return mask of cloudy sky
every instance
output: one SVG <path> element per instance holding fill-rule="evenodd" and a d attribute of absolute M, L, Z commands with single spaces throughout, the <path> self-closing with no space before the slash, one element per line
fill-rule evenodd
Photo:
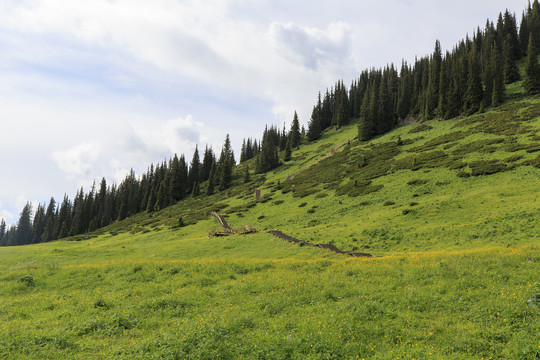
<path fill-rule="evenodd" d="M 120 181 L 131 167 L 139 174 L 151 163 L 159 162 L 175 153 L 183 153 L 190 159 L 196 144 L 210 144 L 218 153 L 228 132 L 237 152 L 244 137 L 259 137 L 266 124 L 289 124 L 296 109 L 302 123 L 306 125 L 317 95 L 342 77 L 347 85 L 365 68 L 383 66 L 431 53 L 436 39 L 440 40 L 444 49 L 448 49 L 478 26 L 483 27 L 487 18 L 495 20 L 499 12 L 508 9 L 520 16 L 526 5 L 526 0 L 413 0 L 359 1 L 230 0 L 0 0 L 0 215 L 10 224 L 16 223 L 26 201 L 45 203 L 52 195 L 59 201 L 66 192 L 71 198 L 82 185 L 87 191 L 93 180 Z"/>

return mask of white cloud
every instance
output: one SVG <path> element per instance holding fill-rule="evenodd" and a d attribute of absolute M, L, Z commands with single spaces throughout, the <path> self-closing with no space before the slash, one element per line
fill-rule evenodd
<path fill-rule="evenodd" d="M 0 201 L 0 220 L 3 219 L 8 224 L 12 224 L 14 221 L 14 215 L 9 211 L 5 208 L 4 208 L 2 203 Z"/>
<path fill-rule="evenodd" d="M 71 179 L 76 182 L 77 186 L 89 186 L 93 181 L 103 177 L 109 178 L 118 183 L 123 180 L 131 168 L 135 169 L 139 174 L 143 171 L 152 163 L 157 163 L 169 158 L 175 153 L 184 154 L 189 158 L 197 144 L 202 145 L 209 140 L 203 123 L 196 121 L 189 115 L 184 118 L 171 119 L 160 126 L 141 123 L 132 125 L 129 129 L 113 139 L 109 134 L 101 139 L 79 144 L 64 150 L 55 150 L 51 155 L 59 169 Z"/>
<path fill-rule="evenodd" d="M 326 30 L 302 26 L 291 23 L 284 24 L 275 22 L 270 25 L 269 36 L 274 45 L 278 50 L 287 60 L 297 64 L 301 64 L 306 67 L 315 70 L 329 63 L 346 63 L 351 54 L 351 30 L 349 25 L 343 22 L 331 23 Z"/>
<path fill-rule="evenodd" d="M 51 155 L 58 167 L 70 177 L 79 181 L 93 177 L 93 168 L 101 153 L 101 145 L 95 142 L 85 142 L 66 150 L 56 150 Z"/>

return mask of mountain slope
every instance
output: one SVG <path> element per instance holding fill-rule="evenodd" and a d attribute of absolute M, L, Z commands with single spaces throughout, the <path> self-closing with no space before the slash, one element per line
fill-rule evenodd
<path fill-rule="evenodd" d="M 539 236 L 540 232 L 540 99 L 518 97 L 501 107 L 470 117 L 405 125 L 367 143 L 350 140 L 357 134 L 355 125 L 327 131 L 320 140 L 294 151 L 292 160 L 266 175 L 252 175 L 250 183 L 243 184 L 244 166 L 255 167 L 249 161 L 236 167 L 232 189 L 214 195 L 191 198 L 156 213 L 142 213 L 88 235 L 49 243 L 0 249 L 0 358 L 9 359 L 30 358 L 118 359 L 251 358 L 293 359 L 500 358 L 536 359 L 540 354 Z M 373 253 L 373 259 L 354 258 L 311 247 L 293 245 L 263 231 L 274 228 L 309 243 L 331 243 L 343 250 Z M 207 233 L 221 226 L 209 212 L 218 211 L 234 229 L 247 225 L 259 230 L 255 234 L 209 238 Z M 255 200 L 255 188 L 261 190 L 262 200 Z"/>

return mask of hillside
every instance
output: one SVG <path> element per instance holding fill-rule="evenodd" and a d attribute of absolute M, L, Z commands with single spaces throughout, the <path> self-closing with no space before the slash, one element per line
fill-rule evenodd
<path fill-rule="evenodd" d="M 326 359 L 362 358 L 379 359 L 450 359 L 491 358 L 536 359 L 540 356 L 540 286 L 538 282 L 540 251 L 540 98 L 520 96 L 518 88 L 508 90 L 513 100 L 485 113 L 449 120 L 407 124 L 368 142 L 355 141 L 356 125 L 327 130 L 319 141 L 303 145 L 293 153 L 291 161 L 264 175 L 252 175 L 249 183 L 243 184 L 244 166 L 254 167 L 251 160 L 236 167 L 231 190 L 188 199 L 158 212 L 139 214 L 91 234 L 54 242 L 1 249 L 0 278 L 0 357 L 4 359 L 38 359 L 51 358 L 100 359 L 197 358 Z M 291 244 L 265 232 L 275 228 L 304 242 L 332 244 L 345 251 L 371 253 L 373 258 L 354 258 L 317 248 Z M 208 238 L 208 233 L 221 227 L 210 211 L 223 214 L 233 229 L 249 226 L 258 230 L 255 234 Z M 261 190 L 262 200 L 255 200 L 255 188 Z"/>

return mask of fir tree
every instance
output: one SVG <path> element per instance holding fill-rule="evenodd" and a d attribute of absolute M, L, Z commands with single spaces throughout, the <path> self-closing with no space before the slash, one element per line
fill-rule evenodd
<path fill-rule="evenodd" d="M 300 138 L 301 138 L 299 122 L 298 116 L 296 111 L 295 111 L 289 137 L 290 139 L 290 144 L 291 148 L 298 148 L 300 144 Z"/>
<path fill-rule="evenodd" d="M 270 132 L 267 132 L 265 137 L 263 139 L 262 144 L 261 151 L 258 156 L 257 167 L 256 171 L 259 173 L 263 173 L 271 170 L 275 168 L 279 165 L 278 149 L 272 140 Z"/>
<path fill-rule="evenodd" d="M 291 141 L 288 141 L 285 148 L 284 160 L 285 162 L 290 161 L 292 156 L 291 145 Z"/>
<path fill-rule="evenodd" d="M 25 245 L 31 243 L 32 227 L 31 221 L 32 209 L 31 204 L 27 203 L 20 214 L 20 217 L 17 226 L 15 236 L 15 242 L 14 240 L 15 245 Z"/>
<path fill-rule="evenodd" d="M 426 105 L 425 118 L 429 119 L 433 118 L 434 114 L 439 102 L 441 66 L 442 66 L 442 55 L 441 48 L 439 40 L 436 40 L 435 49 L 430 62 L 429 76 Z"/>
<path fill-rule="evenodd" d="M 249 169 L 249 165 L 248 167 L 247 165 L 244 173 L 244 183 L 249 183 L 250 179 Z"/>
<path fill-rule="evenodd" d="M 4 218 L 3 217 L 0 221 L 0 246 L 5 246 L 4 240 L 6 235 L 6 223 Z"/>
<path fill-rule="evenodd" d="M 214 186 L 216 169 L 216 165 L 217 164 L 213 163 L 212 164 L 208 180 L 206 195 L 213 195 L 214 193 Z"/>
<path fill-rule="evenodd" d="M 220 157 L 218 161 L 218 172 L 219 188 L 221 191 L 227 189 L 231 186 L 232 178 L 232 170 L 235 163 L 234 158 L 234 154 L 232 150 L 230 141 L 229 134 L 226 134 L 226 139 L 221 152 Z"/>
<path fill-rule="evenodd" d="M 196 181 L 193 186 L 192 195 L 192 197 L 196 197 L 199 196 L 200 192 L 200 186 L 198 182 L 199 181 Z"/>
<path fill-rule="evenodd" d="M 54 198 L 51 198 L 46 210 L 45 219 L 45 225 L 44 230 L 42 236 L 42 242 L 47 242 L 55 240 L 54 234 L 55 222 L 56 214 L 55 216 L 56 204 Z"/>
<path fill-rule="evenodd" d="M 527 51 L 527 56 L 525 68 L 525 72 L 524 87 L 528 94 L 532 95 L 540 93 L 540 66 L 538 62 L 537 56 L 537 52 L 535 44 L 535 34 L 531 32 L 529 39 L 529 43 Z"/>
<path fill-rule="evenodd" d="M 514 56 L 514 52 L 511 37 L 509 34 L 504 40 L 503 47 L 504 74 L 504 80 L 506 84 L 512 83 L 520 79 L 520 76 L 515 57 Z"/>
<path fill-rule="evenodd" d="M 31 242 L 35 244 L 42 242 L 41 237 L 43 233 L 45 225 L 45 210 L 43 205 L 39 203 L 35 213 L 33 223 L 32 240 Z"/>
<path fill-rule="evenodd" d="M 193 155 L 188 174 L 188 188 L 191 192 L 192 191 L 195 183 L 199 183 L 200 181 L 199 176 L 200 178 L 200 170 L 201 166 L 200 161 L 198 149 L 197 144 Z"/>
<path fill-rule="evenodd" d="M 478 55 L 476 50 L 476 46 L 473 46 L 469 56 L 469 66 L 467 82 L 467 89 L 465 97 L 465 112 L 469 114 L 475 113 L 479 111 L 482 104 L 483 94 L 483 88 L 481 79 L 480 75 L 481 73 L 481 69 L 479 60 Z"/>
<path fill-rule="evenodd" d="M 530 33 L 528 25 L 528 16 L 526 12 L 523 12 L 522 15 L 521 22 L 519 30 L 519 38 L 520 46 L 522 54 L 527 54 L 528 43 L 529 41 L 529 33 Z"/>
<path fill-rule="evenodd" d="M 63 201 L 60 207 L 59 215 L 55 225 L 55 234 L 58 234 L 57 237 L 59 239 L 67 237 L 70 235 L 71 226 L 72 218 L 72 205 L 66 193 L 63 200 Z"/>
<path fill-rule="evenodd" d="M 202 164 L 201 167 L 200 181 L 202 182 L 208 180 L 210 173 L 211 168 L 215 161 L 215 157 L 211 147 L 206 146 Z M 246 146 L 246 160 L 250 159 L 251 145 L 251 140 L 248 138 Z"/>

